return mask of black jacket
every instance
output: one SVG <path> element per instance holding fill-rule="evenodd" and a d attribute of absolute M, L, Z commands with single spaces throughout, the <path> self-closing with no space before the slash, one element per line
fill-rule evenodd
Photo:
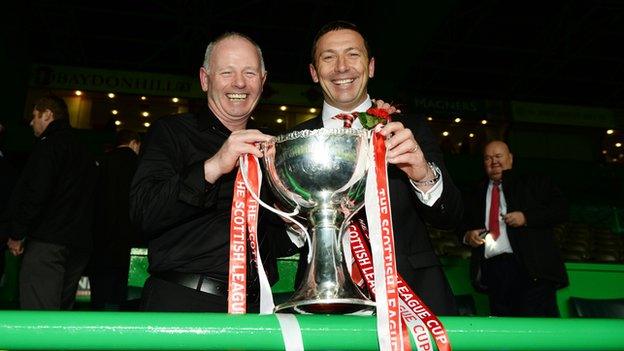
<path fill-rule="evenodd" d="M 11 224 L 9 210 L 9 204 L 12 192 L 18 177 L 18 173 L 11 163 L 7 160 L 6 156 L 0 155 L 0 256 L 3 251 L 2 251 L 11 232 Z"/>
<path fill-rule="evenodd" d="M 131 220 L 140 228 L 148 243 L 149 272 L 153 273 L 170 271 L 190 273 L 203 273 L 217 279 L 226 280 L 228 271 L 230 214 L 237 167 L 230 173 L 222 176 L 213 185 L 205 181 L 203 165 L 205 160 L 213 156 L 225 142 L 231 132 L 207 109 L 197 114 L 183 114 L 162 118 L 153 123 L 145 139 L 140 156 L 139 165 L 132 184 L 130 199 Z M 292 255 L 283 222 L 270 212 L 260 209 L 258 235 L 263 262 L 271 281 L 276 279 L 276 256 Z M 268 192 L 268 183 L 262 187 L 263 195 Z"/>
<path fill-rule="evenodd" d="M 568 286 L 568 278 L 564 264 L 554 236 L 553 227 L 567 220 L 568 216 L 568 205 L 562 193 L 549 177 L 534 175 L 520 175 L 511 170 L 503 171 L 502 187 L 507 207 L 507 212 L 520 211 L 526 216 L 526 226 L 517 228 L 507 227 L 507 233 L 514 255 L 526 269 L 531 277 L 555 282 L 560 287 Z M 468 230 L 483 228 L 485 224 L 485 202 L 489 181 L 486 179 L 478 185 L 474 192 L 466 200 L 466 210 L 462 233 Z M 481 262 L 484 258 L 484 249 L 483 245 L 477 248 L 473 248 L 471 260 L 471 279 L 476 288 L 483 289 L 487 288 L 478 280 L 478 273 Z"/>
<path fill-rule="evenodd" d="M 79 142 L 66 119 L 52 121 L 39 138 L 27 162 L 13 194 L 11 203 L 12 225 L 11 239 L 29 238 L 51 243 L 80 248 L 91 248 L 92 242 L 91 232 L 93 215 L 94 193 L 96 178 L 96 166 L 93 157 L 83 144 Z"/>
<path fill-rule="evenodd" d="M 426 223 L 441 229 L 453 229 L 461 222 L 463 208 L 460 193 L 454 184 L 444 165 L 443 156 L 431 131 L 422 118 L 412 115 L 402 115 L 400 121 L 412 131 L 427 160 L 434 163 L 440 168 L 443 178 L 443 191 L 441 196 L 432 207 L 423 204 L 417 197 L 416 192 L 405 173 L 392 164 L 388 166 L 389 187 L 395 238 L 395 243 L 398 271 L 406 281 L 425 301 L 437 314 L 454 314 L 454 303 L 450 289 L 441 269 L 430 271 L 425 274 L 423 270 L 430 267 L 440 267 L 441 263 L 435 253 L 426 228 Z M 318 116 L 313 119 L 296 126 L 297 130 L 323 128 L 322 118 Z"/>
<path fill-rule="evenodd" d="M 91 268 L 95 269 L 108 267 L 113 268 L 127 268 L 129 264 L 129 256 L 131 247 L 141 246 L 138 231 L 130 222 L 129 211 L 129 196 L 132 179 L 137 168 L 138 157 L 130 147 L 118 147 L 106 153 L 99 161 L 99 169 L 98 185 L 96 195 L 96 216 L 94 222 L 94 248 L 91 260 Z"/>

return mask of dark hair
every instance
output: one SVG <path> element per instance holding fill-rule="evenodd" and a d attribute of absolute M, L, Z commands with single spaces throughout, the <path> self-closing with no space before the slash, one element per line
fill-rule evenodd
<path fill-rule="evenodd" d="M 68 108 L 67 105 L 63 99 L 55 95 L 49 94 L 38 99 L 34 107 L 37 111 L 42 112 L 46 110 L 50 110 L 53 114 L 53 120 L 65 119 L 69 118 Z"/>
<path fill-rule="evenodd" d="M 367 54 L 369 59 L 372 57 L 372 53 L 363 31 L 354 24 L 350 22 L 342 20 L 336 20 L 328 23 L 322 26 L 316 34 L 313 41 L 311 51 L 311 61 L 314 66 L 315 60 L 316 50 L 318 42 L 321 37 L 329 32 L 340 30 L 350 30 L 354 31 L 358 33 L 362 36 Z"/>
<path fill-rule="evenodd" d="M 135 140 L 140 143 L 140 137 L 138 133 L 137 132 L 125 129 L 120 129 L 122 130 L 117 131 L 116 138 L 116 146 L 129 144 L 131 141 Z"/>

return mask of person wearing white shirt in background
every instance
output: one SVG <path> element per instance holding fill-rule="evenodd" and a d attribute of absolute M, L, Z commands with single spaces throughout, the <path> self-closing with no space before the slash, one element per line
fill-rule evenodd
<path fill-rule="evenodd" d="M 489 298 L 491 314 L 496 316 L 549 317 L 559 317 L 555 291 L 568 285 L 568 277 L 554 237 L 553 227 L 567 219 L 568 207 L 563 195 L 549 177 L 538 175 L 519 175 L 512 170 L 513 156 L 505 142 L 493 141 L 486 145 L 483 155 L 484 169 L 488 178 L 480 184 L 467 201 L 464 221 L 463 242 L 472 247 L 471 273 L 473 284 L 487 293 Z M 495 194 L 498 187 L 498 198 Z"/>

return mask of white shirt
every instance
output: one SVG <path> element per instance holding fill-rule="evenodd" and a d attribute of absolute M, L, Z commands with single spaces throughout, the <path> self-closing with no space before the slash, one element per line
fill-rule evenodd
<path fill-rule="evenodd" d="M 499 218 L 499 235 L 496 241 L 493 239 L 491 234 L 487 234 L 485 238 L 485 259 L 490 258 L 503 253 L 513 253 L 509 240 L 506 228 L 506 224 L 502 218 Z M 491 202 L 491 197 L 492 189 L 494 185 L 492 181 L 490 180 L 486 194 L 485 219 L 484 228 L 488 228 L 489 224 L 489 217 Z M 502 182 L 499 186 L 500 201 L 499 214 L 505 215 L 507 212 L 506 202 L 503 190 L 503 185 Z"/>
<path fill-rule="evenodd" d="M 331 128 L 336 129 L 344 127 L 343 120 L 332 118 L 341 113 L 363 112 L 369 109 L 373 105 L 368 94 L 366 100 L 352 111 L 344 111 L 330 105 L 325 100 L 324 102 L 321 116 L 324 128 Z M 440 198 L 443 190 L 443 181 L 441 174 L 440 178 L 428 191 L 424 192 L 417 188 L 413 181 L 412 184 L 417 196 L 422 203 L 430 207 Z M 352 124 L 351 128 L 358 129 L 362 129 L 363 127 L 359 120 L 360 119 L 355 119 Z"/>

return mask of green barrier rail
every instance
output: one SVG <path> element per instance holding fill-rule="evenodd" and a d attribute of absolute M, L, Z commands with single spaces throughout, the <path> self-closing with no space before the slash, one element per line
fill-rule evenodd
<path fill-rule="evenodd" d="M 245 350 L 282 350 L 284 346 L 278 321 L 274 315 L 232 315 L 209 313 L 63 312 L 36 311 L 2 311 L 0 315 L 0 349 L 19 350 L 220 350 L 228 349 Z M 624 320 L 612 319 L 564 319 L 473 317 L 441 317 L 442 321 L 446 327 L 454 350 L 624 350 Z M 305 350 L 370 350 L 377 349 L 375 317 L 310 315 L 297 315 L 301 327 Z"/>

